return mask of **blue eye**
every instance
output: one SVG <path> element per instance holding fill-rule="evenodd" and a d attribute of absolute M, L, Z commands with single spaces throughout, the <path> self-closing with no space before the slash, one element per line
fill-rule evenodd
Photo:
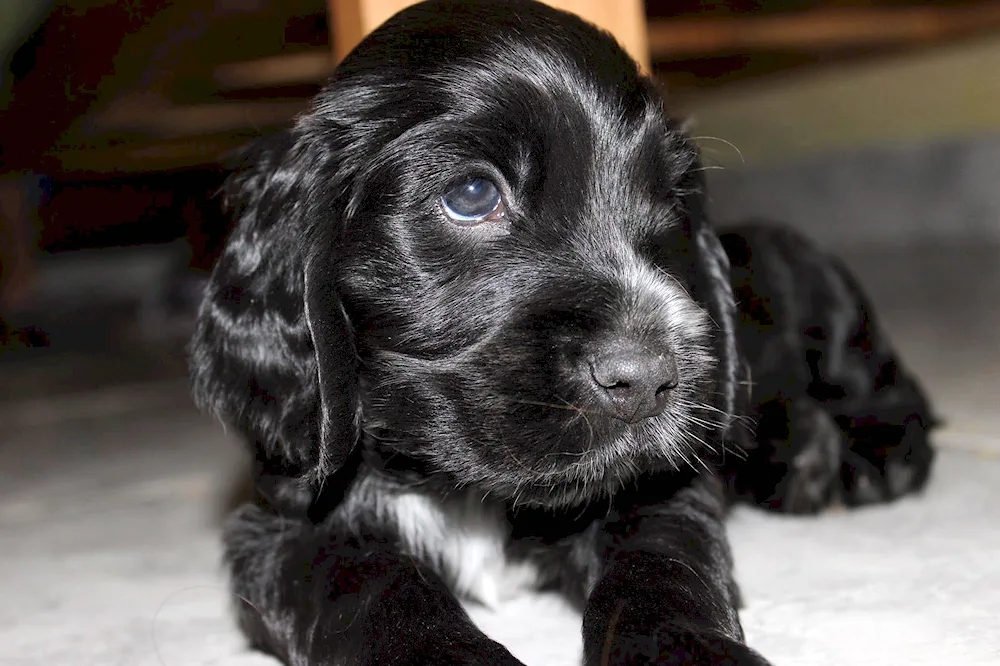
<path fill-rule="evenodd" d="M 474 225 L 489 220 L 501 218 L 505 212 L 505 206 L 499 190 L 495 184 L 488 179 L 480 178 L 474 178 L 461 183 L 445 192 L 441 198 L 441 206 L 445 213 L 453 222 L 464 225 Z"/>

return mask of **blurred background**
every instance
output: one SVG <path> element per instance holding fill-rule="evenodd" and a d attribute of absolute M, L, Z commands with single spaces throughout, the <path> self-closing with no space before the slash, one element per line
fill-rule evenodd
<path fill-rule="evenodd" d="M 407 2 L 399 0 L 1 0 L 0 22 L 0 419 L 24 421 L 61 395 L 66 410 L 94 391 L 184 377 L 183 351 L 199 289 L 229 225 L 216 196 L 227 154 L 254 137 L 289 123 L 316 91 L 335 63 L 365 32 Z M 1000 239 L 1000 141 L 1000 1 L 811 0 L 660 0 L 617 2 L 558 1 L 612 30 L 663 83 L 676 112 L 690 117 L 713 170 L 713 202 L 719 222 L 758 216 L 800 226 L 817 239 L 849 256 L 882 253 L 873 263 L 903 262 L 870 285 L 918 278 L 909 260 L 923 249 L 984 255 L 983 266 L 990 271 Z"/>
<path fill-rule="evenodd" d="M 272 664 L 247 655 L 226 611 L 230 600 L 220 579 L 216 518 L 242 462 L 239 445 L 189 402 L 184 351 L 202 286 L 229 228 L 217 195 L 228 154 L 255 137 L 286 125 L 302 109 L 341 56 L 405 0 L 0 0 L 0 561 L 0 662 L 7 664 Z M 742 613 L 751 641 L 779 663 L 1000 663 L 999 527 L 994 518 L 1000 481 L 1000 298 L 1000 0 L 551 0 L 609 29 L 664 84 L 671 109 L 689 119 L 709 165 L 711 208 L 719 225 L 751 218 L 791 224 L 843 257 L 860 277 L 905 362 L 922 379 L 945 425 L 935 440 L 945 450 L 926 499 L 876 509 L 848 521 L 835 514 L 803 524 L 739 513 L 731 527 L 747 605 Z M 579 618 L 545 607 L 491 620 L 497 636 L 546 634 L 557 620 L 575 646 Z M 561 642 L 528 643 L 536 663 L 577 663 Z"/>

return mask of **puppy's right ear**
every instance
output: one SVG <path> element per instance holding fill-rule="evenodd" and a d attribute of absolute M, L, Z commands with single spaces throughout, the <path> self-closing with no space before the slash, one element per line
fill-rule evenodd
<path fill-rule="evenodd" d="M 227 203 L 235 210 L 236 225 L 215 268 L 204 297 L 191 347 L 190 363 L 195 401 L 256 443 L 258 463 L 274 474 L 317 484 L 342 465 L 356 443 L 358 411 L 356 355 L 351 328 L 336 291 L 335 220 L 330 220 L 331 203 L 320 179 L 331 175 L 319 156 L 310 151 L 309 142 L 296 140 L 291 132 L 276 135 L 255 147 L 226 188 Z"/>

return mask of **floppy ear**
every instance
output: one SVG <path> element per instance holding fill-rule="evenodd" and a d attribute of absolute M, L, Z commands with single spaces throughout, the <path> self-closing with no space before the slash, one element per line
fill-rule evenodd
<path fill-rule="evenodd" d="M 257 146 L 226 187 L 227 202 L 235 209 L 236 225 L 215 268 L 204 298 L 189 351 L 195 401 L 256 443 L 258 464 L 266 473 L 317 483 L 341 466 L 357 441 L 357 371 L 352 331 L 336 292 L 332 233 L 336 220 L 317 219 L 323 199 L 316 184 L 324 171 L 319 156 L 311 154 L 307 144 L 286 131 Z"/>
<path fill-rule="evenodd" d="M 311 472 L 313 481 L 320 482 L 343 464 L 357 441 L 360 423 L 360 406 L 358 397 L 357 360 L 353 331 L 336 289 L 336 279 L 332 268 L 337 265 L 332 255 L 332 242 L 322 247 L 307 261 L 304 286 L 306 315 L 315 354 L 319 407 L 319 425 L 317 457 Z"/>
<path fill-rule="evenodd" d="M 745 433 L 732 431 L 732 417 L 743 414 L 749 406 L 749 377 L 748 366 L 739 348 L 736 331 L 738 313 L 730 277 L 730 261 L 716 232 L 708 220 L 705 209 L 705 183 L 697 164 L 689 173 L 683 196 L 694 249 L 693 278 L 694 297 L 707 309 L 715 326 L 715 344 L 718 361 L 715 406 L 725 413 L 727 436 L 745 446 Z"/>

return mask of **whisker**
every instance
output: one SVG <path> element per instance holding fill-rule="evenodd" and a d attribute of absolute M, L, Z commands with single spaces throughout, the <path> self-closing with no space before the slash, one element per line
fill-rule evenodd
<path fill-rule="evenodd" d="M 582 418 L 588 429 L 588 437 L 585 449 L 589 450 L 593 445 L 595 437 L 593 426 L 587 415 L 587 411 L 572 404 L 558 396 L 555 396 L 559 399 L 564 401 L 566 405 L 577 409 L 577 415 Z"/>
<path fill-rule="evenodd" d="M 584 409 L 570 403 L 566 403 L 562 405 L 541 401 L 537 401 L 514 398 L 508 396 L 498 395 L 493 396 L 499 398 L 518 404 L 523 404 L 537 406 L 550 407 L 554 409 L 559 409 L 578 412 L 585 411 Z"/>
<path fill-rule="evenodd" d="M 708 430 L 720 430 L 724 428 L 724 424 L 717 421 L 712 421 L 700 418 L 691 414 L 687 414 L 683 417 L 686 423 L 687 422 L 693 423 L 702 427 Z"/>
<path fill-rule="evenodd" d="M 745 158 L 740 149 L 732 142 L 720 137 L 705 135 L 707 136 L 702 136 L 692 137 L 692 140 L 697 141 L 712 140 L 717 141 L 729 146 L 736 152 L 740 159 L 741 163 L 745 164 L 746 162 Z"/>

